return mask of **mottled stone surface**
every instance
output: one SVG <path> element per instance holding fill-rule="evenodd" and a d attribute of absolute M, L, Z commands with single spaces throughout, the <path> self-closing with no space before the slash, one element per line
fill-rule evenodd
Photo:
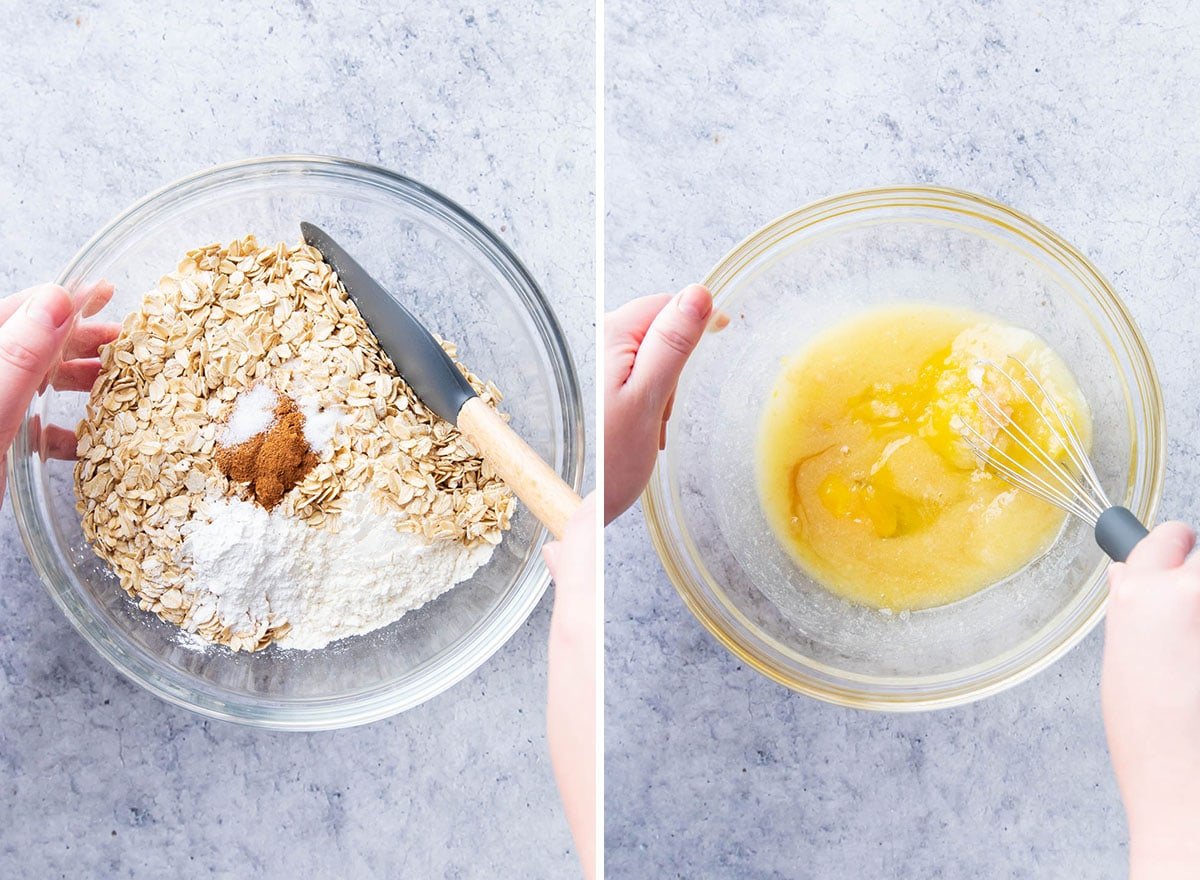
<path fill-rule="evenodd" d="M 505 238 L 545 288 L 569 337 L 587 401 L 593 396 L 593 11 L 588 3 L 432 4 L 342 3 L 308 0 L 289 3 L 0 3 L 0 291 L 51 279 L 92 233 L 132 200 L 183 175 L 223 161 L 271 153 L 312 152 L 346 156 L 402 171 L 457 199 Z M 265 733 L 205 720 L 163 703 L 124 680 L 85 644 L 53 606 L 28 565 L 7 504 L 0 516 L 0 873 L 7 877 L 494 877 L 561 877 L 574 873 L 575 857 L 553 783 L 544 740 L 545 647 L 549 609 L 548 598 L 508 645 L 463 684 L 404 716 L 355 730 L 307 735 Z"/>
<path fill-rule="evenodd" d="M 1169 457 L 1163 514 L 1199 519 L 1196 366 L 1200 352 L 1200 137 L 1200 110 L 1193 96 L 1200 73 L 1200 11 L 1181 2 L 1078 4 L 1059 2 L 807 3 L 784 15 L 771 3 L 645 3 L 611 0 L 607 14 L 607 295 L 609 308 L 633 295 L 674 288 L 702 276 L 734 243 L 773 217 L 818 197 L 883 182 L 932 182 L 987 193 L 1038 218 L 1086 252 L 1121 292 L 1149 341 L 1163 385 L 1169 422 Z M 1058 664 L 1021 687 L 970 707 L 911 717 L 842 710 L 790 693 L 737 663 L 683 608 L 650 547 L 636 512 L 607 531 L 607 851 L 610 877 L 1110 878 L 1123 875 L 1127 834 L 1105 747 L 1097 690 L 1102 640 L 1095 632 Z"/>

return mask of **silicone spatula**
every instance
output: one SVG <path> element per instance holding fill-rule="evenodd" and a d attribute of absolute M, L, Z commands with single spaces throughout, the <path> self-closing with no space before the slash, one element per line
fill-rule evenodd
<path fill-rule="evenodd" d="M 427 408 L 457 427 L 516 495 L 557 539 L 561 537 L 568 520 L 582 501 L 575 492 L 490 406 L 482 401 L 430 332 L 394 297 L 374 279 L 327 234 L 309 222 L 300 223 L 304 242 L 317 249 L 338 275 L 350 297 L 401 376 Z"/>

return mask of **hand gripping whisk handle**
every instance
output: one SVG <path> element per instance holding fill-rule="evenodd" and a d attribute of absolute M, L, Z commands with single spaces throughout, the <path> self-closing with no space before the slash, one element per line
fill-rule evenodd
<path fill-rule="evenodd" d="M 1124 562 L 1133 549 L 1149 532 L 1130 510 L 1115 505 L 1102 512 L 1095 525 L 1094 533 L 1098 546 L 1115 562 Z"/>

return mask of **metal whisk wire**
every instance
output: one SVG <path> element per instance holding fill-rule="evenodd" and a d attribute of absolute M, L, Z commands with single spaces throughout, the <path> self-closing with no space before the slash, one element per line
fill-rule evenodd
<path fill-rule="evenodd" d="M 982 380 L 976 382 L 971 395 L 984 417 L 1029 459 L 1029 464 L 1016 458 L 966 420 L 961 423 L 963 438 L 976 456 L 1009 482 L 1081 519 L 1094 527 L 1103 513 L 1112 506 L 1104 491 L 1077 430 L 1029 367 L 1017 357 L 1011 355 L 1007 358 L 1019 368 L 1021 378 L 989 360 L 980 360 L 977 365 L 985 372 L 990 369 L 1005 380 L 1036 412 L 1066 454 L 1065 463 L 1032 438 L 1026 430 L 1014 420 L 993 394 L 987 391 Z M 1035 401 L 1026 382 L 1036 388 L 1040 399 Z"/>
<path fill-rule="evenodd" d="M 1115 561 L 1124 561 L 1136 545 L 1149 532 L 1133 513 L 1125 507 L 1112 505 L 1105 493 L 1077 430 L 1031 369 L 1017 357 L 1011 355 L 1007 358 L 1019 368 L 1021 378 L 990 361 L 982 360 L 977 364 L 985 374 L 989 368 L 1009 383 L 1023 399 L 1029 403 L 1050 432 L 1054 449 L 1049 450 L 1034 440 L 986 388 L 981 375 L 970 395 L 986 419 L 1011 442 L 1007 449 L 990 439 L 966 419 L 959 419 L 960 434 L 979 459 L 1010 483 L 1088 523 L 1101 549 Z M 1019 449 L 1028 460 L 1020 460 L 1008 450 Z M 1041 402 L 1034 399 L 1026 382 L 1036 388 Z M 1057 446 L 1065 452 L 1066 462 L 1059 460 Z"/>

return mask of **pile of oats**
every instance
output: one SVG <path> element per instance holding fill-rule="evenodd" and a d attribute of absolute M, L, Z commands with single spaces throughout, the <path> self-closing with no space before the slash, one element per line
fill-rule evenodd
<path fill-rule="evenodd" d="M 261 382 L 297 400 L 308 399 L 340 413 L 339 426 L 316 466 L 274 509 L 314 527 L 336 529 L 344 494 L 367 490 L 378 512 L 397 514 L 401 530 L 472 545 L 498 544 L 516 506 L 510 491 L 455 428 L 429 411 L 398 376 L 334 273 L 315 249 L 305 245 L 262 247 L 250 236 L 226 245 L 215 244 L 190 252 L 125 321 L 119 338 L 101 349 L 102 369 L 77 432 L 76 494 L 84 534 L 141 608 L 212 641 L 251 651 L 265 646 L 285 629 L 235 635 L 208 611 L 194 614 L 190 594 L 181 588 L 188 562 L 180 556 L 183 525 L 212 497 L 250 494 L 224 477 L 214 460 L 217 441 L 238 395 Z M 502 397 L 495 387 L 458 365 L 482 399 L 495 407 Z M 453 358 L 455 346 L 442 343 Z"/>

